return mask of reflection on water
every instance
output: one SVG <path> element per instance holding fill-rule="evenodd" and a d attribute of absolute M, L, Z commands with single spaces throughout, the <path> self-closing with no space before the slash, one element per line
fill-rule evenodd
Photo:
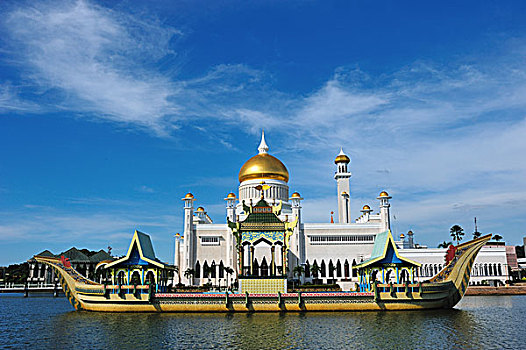
<path fill-rule="evenodd" d="M 449 348 L 466 349 L 493 348 L 524 348 L 526 337 L 523 327 L 526 317 L 526 296 L 466 297 L 456 309 L 407 312 L 392 312 L 251 314 L 116 314 L 81 312 L 72 311 L 65 298 L 46 297 L 25 299 L 20 296 L 0 296 L 0 329 L 2 336 L 0 344 L 10 348 L 59 348 L 64 349 L 87 348 L 91 349 L 116 348 L 169 349 L 174 348 L 313 349 L 343 349 L 350 348 L 363 349 L 386 348 L 425 349 Z"/>

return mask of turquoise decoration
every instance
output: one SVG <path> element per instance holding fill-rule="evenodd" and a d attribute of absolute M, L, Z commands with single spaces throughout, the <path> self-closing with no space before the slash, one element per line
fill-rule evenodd
<path fill-rule="evenodd" d="M 242 242 L 248 242 L 252 243 L 260 239 L 261 238 L 263 238 L 273 243 L 278 241 L 283 243 L 284 239 L 284 232 L 282 231 L 250 231 L 248 232 L 242 232 Z"/>

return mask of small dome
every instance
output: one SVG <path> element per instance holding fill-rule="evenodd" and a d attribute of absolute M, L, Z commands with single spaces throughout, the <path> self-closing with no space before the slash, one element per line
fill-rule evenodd
<path fill-rule="evenodd" d="M 364 205 L 362 209 L 364 211 L 369 211 L 370 210 L 370 206 L 368 205 Z"/>
<path fill-rule="evenodd" d="M 301 197 L 299 193 L 298 192 L 294 192 L 291 196 L 291 198 L 299 198 Z"/>
<path fill-rule="evenodd" d="M 343 152 L 343 148 L 341 148 L 340 152 L 335 159 L 335 164 L 345 162 L 343 163 L 348 163 L 350 162 L 350 158 Z"/>
<path fill-rule="evenodd" d="M 205 212 L 204 207 L 201 206 L 197 208 L 196 211 L 197 212 L 204 212 L 204 210 Z"/>
<path fill-rule="evenodd" d="M 406 236 L 402 233 L 401 235 L 400 233 L 400 239 L 404 239 L 405 237 Z"/>
<path fill-rule="evenodd" d="M 344 192 L 341 193 L 342 196 L 347 196 L 348 194 L 348 193 L 344 191 Z"/>
<path fill-rule="evenodd" d="M 379 195 L 379 197 L 389 197 L 388 193 L 386 191 L 382 191 Z"/>
<path fill-rule="evenodd" d="M 187 199 L 192 199 L 194 198 L 193 194 L 189 192 L 189 193 L 186 194 L 184 198 Z"/>
<path fill-rule="evenodd" d="M 236 197 L 236 195 L 232 192 L 227 195 L 227 199 L 235 199 Z"/>

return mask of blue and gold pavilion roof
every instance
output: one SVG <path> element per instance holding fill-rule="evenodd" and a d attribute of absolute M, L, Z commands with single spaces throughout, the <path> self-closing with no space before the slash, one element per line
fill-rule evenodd
<path fill-rule="evenodd" d="M 170 266 L 161 262 L 156 258 L 150 237 L 146 234 L 136 230 L 132 238 L 127 254 L 123 257 L 105 265 L 105 268 L 114 267 L 121 265 L 153 265 L 160 268 L 170 268 Z"/>
<path fill-rule="evenodd" d="M 369 266 L 375 266 L 387 264 L 395 264 L 419 266 L 422 265 L 412 260 L 403 257 L 399 255 L 396 245 L 389 229 L 387 231 L 377 234 L 375 240 L 371 257 L 367 260 L 353 267 L 353 268 L 357 269 L 362 268 Z"/>

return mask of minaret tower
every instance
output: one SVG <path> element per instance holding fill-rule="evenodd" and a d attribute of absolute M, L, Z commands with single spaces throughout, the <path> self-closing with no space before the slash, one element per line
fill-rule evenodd
<path fill-rule="evenodd" d="M 334 177 L 337 182 L 338 210 L 339 223 L 350 223 L 350 199 L 351 195 L 350 188 L 350 180 L 351 174 L 348 170 L 348 165 L 350 162 L 350 158 L 343 152 L 342 148 L 334 161 L 337 167 L 337 170 Z"/>
<path fill-rule="evenodd" d="M 231 230 L 228 228 L 226 239 L 226 260 L 227 266 L 235 269 L 236 264 L 234 264 L 235 259 L 236 255 L 234 237 Z M 235 194 L 230 192 L 225 199 L 226 203 L 227 216 L 227 220 L 231 222 L 236 222 L 236 212 L 235 214 L 236 207 L 236 203 L 237 199 Z"/>
<path fill-rule="evenodd" d="M 184 236 L 183 247 L 183 271 L 186 271 L 186 269 L 194 267 L 194 255 L 195 235 L 193 231 L 193 203 L 195 200 L 194 196 L 191 193 L 187 193 L 184 198 L 181 199 L 184 201 L 184 231 L 183 238 Z M 189 282 L 192 284 L 192 281 Z"/>
<path fill-rule="evenodd" d="M 380 200 L 380 218 L 383 225 L 383 229 L 386 230 L 390 230 L 390 205 L 389 201 L 392 197 L 385 191 L 382 191 L 377 198 L 378 199 Z"/>
<path fill-rule="evenodd" d="M 294 249 L 297 257 L 297 266 L 304 266 L 306 258 L 305 257 L 305 239 L 304 232 L 302 228 L 301 209 L 301 202 L 303 199 L 298 192 L 294 192 L 291 197 L 290 200 L 292 204 L 292 210 L 293 216 L 298 218 L 298 222 L 294 229 L 294 234 L 293 234 L 295 245 Z"/>

